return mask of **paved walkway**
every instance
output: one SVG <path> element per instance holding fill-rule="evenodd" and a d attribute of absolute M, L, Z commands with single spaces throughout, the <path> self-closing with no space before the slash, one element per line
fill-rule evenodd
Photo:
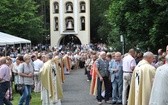
<path fill-rule="evenodd" d="M 85 74 L 84 76 L 84 69 L 78 69 L 80 70 L 75 70 L 71 71 L 71 74 L 70 75 L 66 75 L 66 80 L 64 84 L 63 83 L 64 98 L 62 102 L 62 105 L 97 105 L 95 97 L 94 97 L 90 95 L 89 94 L 90 82 L 87 81 L 87 78 Z"/>
<path fill-rule="evenodd" d="M 78 70 L 73 70 L 70 75 L 66 75 L 66 80 L 64 84 L 63 83 L 64 95 L 64 99 L 62 101 L 62 105 L 98 105 L 97 102 L 96 98 L 93 96 L 89 95 L 90 84 L 91 83 L 87 81 L 87 78 L 85 74 L 84 76 L 84 69 L 80 69 Z M 102 105 L 111 105 L 109 104 L 105 104 L 105 103 Z"/>

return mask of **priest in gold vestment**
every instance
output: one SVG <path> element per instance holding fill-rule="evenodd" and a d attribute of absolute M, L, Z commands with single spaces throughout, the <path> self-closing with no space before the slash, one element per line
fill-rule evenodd
<path fill-rule="evenodd" d="M 59 70 L 56 71 L 58 71 L 60 75 L 58 76 L 61 78 L 61 82 L 64 83 L 65 79 L 64 70 L 64 64 L 62 56 L 62 54 L 56 53 L 55 52 L 54 60 L 57 65 Z"/>
<path fill-rule="evenodd" d="M 70 74 L 71 66 L 71 60 L 69 56 L 67 55 L 69 54 L 65 54 L 63 57 L 64 70 L 64 74 Z"/>
<path fill-rule="evenodd" d="M 46 55 L 46 59 L 48 59 L 44 64 L 40 71 L 40 75 L 42 87 L 41 94 L 42 105 L 61 105 L 61 98 L 63 98 L 59 96 L 58 91 L 60 91 L 57 84 L 58 80 L 57 79 L 57 66 L 52 58 L 52 56 L 53 58 L 52 53 L 50 53 Z"/>
<path fill-rule="evenodd" d="M 155 69 L 151 64 L 153 61 L 154 57 L 153 53 L 149 52 L 145 52 L 147 53 L 144 53 L 144 59 L 139 62 L 137 66 L 136 66 L 132 76 L 131 84 L 130 89 L 128 101 L 128 105 L 149 105 L 149 101 L 152 87 L 153 81 L 155 74 Z"/>

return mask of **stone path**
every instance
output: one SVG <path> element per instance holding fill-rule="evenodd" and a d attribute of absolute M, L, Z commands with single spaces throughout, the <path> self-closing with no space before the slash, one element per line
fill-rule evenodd
<path fill-rule="evenodd" d="M 78 69 L 80 70 L 75 70 L 71 71 L 71 74 L 70 75 L 66 75 L 66 80 L 64 84 L 63 85 L 64 95 L 64 99 L 62 101 L 62 105 L 97 105 L 96 100 L 94 96 L 89 95 L 90 82 L 87 81 L 87 78 L 85 74 L 84 76 L 84 69 Z"/>
<path fill-rule="evenodd" d="M 78 69 L 80 70 L 75 70 L 71 71 L 71 74 L 70 75 L 66 75 L 66 80 L 64 84 L 63 85 L 64 95 L 64 99 L 62 101 L 62 105 L 98 105 L 97 102 L 96 98 L 93 96 L 89 95 L 90 82 L 87 81 L 87 78 L 85 74 L 84 76 L 84 69 Z M 105 103 L 102 105 L 112 105 L 110 104 L 105 104 Z"/>

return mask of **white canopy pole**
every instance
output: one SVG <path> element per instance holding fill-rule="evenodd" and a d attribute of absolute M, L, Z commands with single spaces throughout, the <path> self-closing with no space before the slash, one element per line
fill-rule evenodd
<path fill-rule="evenodd" d="M 21 42 L 20 44 L 20 55 L 21 53 Z"/>
<path fill-rule="evenodd" d="M 26 44 L 26 53 L 28 53 L 27 49 L 28 47 L 27 42 Z"/>
<path fill-rule="evenodd" d="M 7 50 L 6 52 L 7 48 L 7 45 L 5 45 L 5 57 L 7 54 Z"/>
<path fill-rule="evenodd" d="M 31 51 L 31 42 L 30 44 L 30 53 Z"/>

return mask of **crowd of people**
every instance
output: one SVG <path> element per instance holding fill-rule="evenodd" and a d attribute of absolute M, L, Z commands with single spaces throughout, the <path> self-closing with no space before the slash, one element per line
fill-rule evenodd
<path fill-rule="evenodd" d="M 25 50 L 24 50 L 19 53 L 19 51 L 12 48 L 11 47 L 11 51 L 8 55 L 10 56 L 5 56 L 4 53 L 1 53 L 0 60 L 0 91 L 4 91 L 0 94 L 0 105 L 6 104 L 7 105 L 12 105 L 11 100 L 13 100 L 13 93 L 17 93 L 20 94 L 20 100 L 18 101 L 18 105 L 30 105 L 31 95 L 32 92 L 39 93 L 41 93 L 41 97 L 42 105 L 61 105 L 61 99 L 63 98 L 63 94 L 62 85 L 63 84 L 65 80 L 65 76 L 63 75 L 69 75 L 71 70 L 82 68 L 84 67 L 85 59 L 85 55 L 86 51 L 83 50 L 89 50 L 90 47 L 88 47 L 83 45 L 83 47 L 79 46 L 77 46 L 74 52 L 68 51 L 63 51 L 63 49 L 58 47 L 52 48 L 50 49 L 52 50 L 41 50 L 37 51 L 37 50 L 29 52 Z"/>
<path fill-rule="evenodd" d="M 61 105 L 61 101 L 63 98 L 63 90 L 62 86 L 66 79 L 64 75 L 70 75 L 72 70 L 77 70 L 84 67 L 85 69 L 85 73 L 87 76 L 87 81 L 90 81 L 90 94 L 96 97 L 97 101 L 99 105 L 105 103 L 113 104 L 132 105 L 165 105 L 168 101 L 166 98 L 168 94 L 166 90 L 167 86 L 167 77 L 168 49 L 168 45 L 165 52 L 161 49 L 158 50 L 158 55 L 155 55 L 151 52 L 137 52 L 133 49 L 130 49 L 127 53 L 123 55 L 119 52 L 107 52 L 107 49 L 104 44 L 100 44 L 96 46 L 91 45 L 87 45 L 75 46 L 75 49 L 72 51 L 63 51 L 61 47 L 53 48 L 49 51 L 42 50 L 38 51 L 25 52 L 20 54 L 18 53 L 14 53 L 8 54 L 11 56 L 0 56 L 0 105 L 6 104 L 7 105 L 12 105 L 11 101 L 14 97 L 13 96 L 13 90 L 20 95 L 20 100 L 18 101 L 18 105 L 30 105 L 31 98 L 33 98 L 31 95 L 32 92 L 41 93 L 41 97 L 42 105 Z M 12 55 L 15 54 L 15 56 Z"/>
<path fill-rule="evenodd" d="M 99 105 L 103 104 L 104 103 L 108 103 L 114 105 L 114 104 L 131 105 L 166 105 L 168 101 L 167 97 L 168 95 L 166 88 L 167 90 L 167 81 L 168 77 L 167 73 L 168 69 L 168 45 L 165 52 L 161 49 L 158 50 L 158 55 L 154 55 L 153 53 L 149 51 L 145 52 L 144 53 L 140 52 L 137 53 L 134 49 L 130 49 L 127 53 L 123 55 L 119 52 L 103 52 L 105 51 L 91 53 L 89 54 L 85 64 L 85 67 L 87 71 L 87 74 L 88 80 L 91 80 L 90 90 L 90 94 L 96 96 L 97 101 Z"/>

